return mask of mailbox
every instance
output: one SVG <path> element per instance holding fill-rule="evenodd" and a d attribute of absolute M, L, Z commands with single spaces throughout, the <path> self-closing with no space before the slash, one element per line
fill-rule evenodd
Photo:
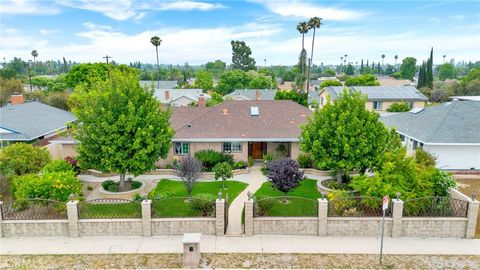
<path fill-rule="evenodd" d="M 201 233 L 185 233 L 182 240 L 183 246 L 183 268 L 196 268 L 199 266 L 200 260 L 200 245 Z"/>

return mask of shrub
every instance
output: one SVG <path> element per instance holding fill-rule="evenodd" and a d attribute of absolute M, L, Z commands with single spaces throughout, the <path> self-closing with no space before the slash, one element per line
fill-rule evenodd
<path fill-rule="evenodd" d="M 235 162 L 234 159 L 233 155 L 228 153 L 222 153 L 222 162 L 225 162 L 232 166 L 233 166 Z"/>
<path fill-rule="evenodd" d="M 285 144 L 282 143 L 277 146 L 276 150 L 278 154 L 278 158 L 283 158 L 287 156 L 287 149 L 285 145 Z"/>
<path fill-rule="evenodd" d="M 81 169 L 79 165 L 78 166 L 78 162 L 75 158 L 68 156 L 66 158 L 65 156 L 65 161 L 69 163 L 72 167 L 76 175 L 78 175 L 81 171 Z"/>
<path fill-rule="evenodd" d="M 92 191 L 94 188 L 90 185 L 88 185 L 87 188 L 87 190 Z"/>
<path fill-rule="evenodd" d="M 297 159 L 298 164 L 299 163 L 300 168 L 312 168 L 313 166 L 313 160 L 311 154 L 307 153 L 300 153 Z"/>
<path fill-rule="evenodd" d="M 303 179 L 304 173 L 299 170 L 299 166 L 297 162 L 289 158 L 283 158 L 285 159 L 275 160 L 271 161 L 268 166 L 268 173 L 267 177 L 277 189 L 285 193 L 294 188 L 298 186 L 299 182 Z"/>
<path fill-rule="evenodd" d="M 200 176 L 202 169 L 202 163 L 198 160 L 189 156 L 182 159 L 178 164 L 176 168 L 177 175 L 181 178 L 184 185 L 188 194 L 190 195 L 193 189 L 197 182 L 197 180 Z"/>
<path fill-rule="evenodd" d="M 189 200 L 189 204 L 192 209 L 197 212 L 201 213 L 202 216 L 210 216 L 214 213 L 215 209 L 215 201 L 216 197 L 214 195 L 210 194 L 198 194 L 193 197 L 193 198 Z"/>
<path fill-rule="evenodd" d="M 396 102 L 392 104 L 391 105 L 388 109 L 387 107 L 387 112 L 407 112 L 411 110 L 407 102 Z"/>
<path fill-rule="evenodd" d="M 428 152 L 422 149 L 417 147 L 415 150 L 415 160 L 417 164 L 427 167 L 434 167 L 436 164 L 436 158 Z"/>
<path fill-rule="evenodd" d="M 248 166 L 251 167 L 254 165 L 254 158 L 251 156 L 249 156 L 248 159 Z"/>
<path fill-rule="evenodd" d="M 103 182 L 102 181 L 102 186 L 104 190 L 108 191 L 110 190 L 110 186 L 115 185 L 115 182 L 112 180 L 107 180 Z"/>
<path fill-rule="evenodd" d="M 447 172 L 441 170 L 436 168 L 432 168 L 431 173 L 429 178 L 433 185 L 432 187 L 433 189 L 434 195 L 439 196 L 449 196 L 449 188 L 455 188 L 457 184 L 457 183 L 452 175 Z"/>
<path fill-rule="evenodd" d="M 40 172 L 45 165 L 51 160 L 49 153 L 45 148 L 35 147 L 30 144 L 22 143 L 14 143 L 0 150 L 0 173 L 7 175 L 20 175 L 30 173 L 35 173 Z"/>
<path fill-rule="evenodd" d="M 222 180 L 222 189 L 223 189 L 226 187 L 224 186 L 226 178 L 227 179 L 233 177 L 232 168 L 227 162 L 223 162 L 214 166 L 213 171 L 215 173 L 214 178 L 215 176 L 215 180 L 218 180 L 220 177 Z"/>
<path fill-rule="evenodd" d="M 244 161 L 238 161 L 234 163 L 233 169 L 244 169 L 248 167 L 248 164 Z"/>
<path fill-rule="evenodd" d="M 133 181 L 131 184 L 131 188 L 133 189 L 137 189 L 141 187 L 142 185 L 143 184 L 139 181 Z"/>
<path fill-rule="evenodd" d="M 141 202 L 143 201 L 143 197 L 138 193 L 135 193 L 133 197 L 133 201 L 137 202 Z"/>
<path fill-rule="evenodd" d="M 74 173 L 73 168 L 67 161 L 63 160 L 55 160 L 50 162 L 44 166 L 43 171 L 44 173 L 53 172 L 70 172 Z"/>
<path fill-rule="evenodd" d="M 12 182 L 14 193 L 13 192 L 14 198 L 18 200 L 30 198 L 36 198 L 49 199 L 63 201 L 67 201 L 70 194 L 80 195 L 81 191 L 82 185 L 79 179 L 76 178 L 72 172 L 49 172 L 41 175 L 30 174 L 14 177 Z"/>
<path fill-rule="evenodd" d="M 275 155 L 271 153 L 265 153 L 267 154 L 263 154 L 262 159 L 263 159 L 263 163 L 261 171 L 265 176 L 268 172 L 268 166 L 270 162 L 271 161 L 275 159 Z"/>
<path fill-rule="evenodd" d="M 208 150 L 201 150 L 196 152 L 195 154 L 195 158 L 202 162 L 203 166 L 206 171 L 211 171 L 211 170 L 216 164 L 221 163 L 224 158 L 224 156 L 219 152 L 210 149 Z"/>
<path fill-rule="evenodd" d="M 274 199 L 270 197 L 266 197 L 260 196 L 255 200 L 255 210 L 257 215 L 260 216 L 265 216 L 272 207 L 274 203 Z"/>

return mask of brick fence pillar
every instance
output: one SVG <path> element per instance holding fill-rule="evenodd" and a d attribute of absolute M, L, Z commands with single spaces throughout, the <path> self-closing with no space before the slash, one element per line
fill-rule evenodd
<path fill-rule="evenodd" d="M 392 209 L 392 237 L 397 238 L 402 236 L 403 226 L 402 228 L 403 211 L 403 207 L 404 203 L 402 200 L 398 199 L 392 199 L 393 208 Z"/>
<path fill-rule="evenodd" d="M 477 220 L 477 218 L 479 210 L 479 201 L 474 199 L 469 199 L 468 211 L 467 216 L 467 221 L 466 238 L 470 239 L 474 238 Z"/>
<path fill-rule="evenodd" d="M 78 205 L 79 201 L 77 200 L 72 200 L 68 202 L 67 203 L 67 212 L 68 220 L 69 236 L 72 237 L 79 237 L 79 226 L 78 221 L 79 217 L 78 210 Z"/>
<path fill-rule="evenodd" d="M 253 199 L 248 199 L 248 200 L 244 202 L 244 232 L 245 236 L 253 236 L 254 234 L 254 224 L 253 220 L 254 216 L 254 203 Z"/>
<path fill-rule="evenodd" d="M 152 231 L 151 212 L 151 200 L 144 200 L 141 202 L 142 222 L 142 235 L 145 236 L 150 236 L 152 235 Z"/>
<path fill-rule="evenodd" d="M 327 227 L 328 207 L 328 201 L 325 199 L 320 199 L 319 197 L 318 202 L 318 235 L 321 237 L 326 237 L 327 235 Z"/>
<path fill-rule="evenodd" d="M 224 236 L 225 232 L 225 200 L 223 199 L 217 199 L 216 202 L 216 220 L 215 224 L 216 228 L 216 235 L 219 236 Z"/>
<path fill-rule="evenodd" d="M 4 237 L 3 236 L 3 230 L 2 226 L 3 218 L 3 201 L 0 201 L 0 238 Z"/>

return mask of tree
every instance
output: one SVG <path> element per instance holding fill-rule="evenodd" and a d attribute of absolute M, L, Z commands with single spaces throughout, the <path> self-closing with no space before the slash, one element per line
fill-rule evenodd
<path fill-rule="evenodd" d="M 233 41 L 232 39 L 231 43 L 232 49 L 232 68 L 235 69 L 239 69 L 245 71 L 254 70 L 256 69 L 255 65 L 255 61 L 251 56 L 252 52 L 250 48 L 246 45 L 244 41 Z"/>
<path fill-rule="evenodd" d="M 105 81 L 107 77 L 107 65 L 104 63 L 86 63 L 84 64 L 79 64 L 72 67 L 65 77 L 65 82 L 67 86 L 73 88 L 81 84 L 85 84 L 87 87 L 99 81 Z M 110 63 L 108 67 L 112 73 L 115 69 L 123 73 L 138 76 L 138 71 L 125 65 L 120 65 L 114 66 Z"/>
<path fill-rule="evenodd" d="M 79 164 L 83 168 L 92 168 L 107 172 L 115 172 L 120 174 L 120 187 L 124 187 L 125 176 L 127 172 L 138 175 L 155 168 L 154 163 L 160 158 L 165 158 L 171 146 L 171 142 L 174 132 L 169 122 L 170 110 L 162 109 L 158 101 L 153 95 L 153 91 L 144 89 L 139 85 L 138 80 L 134 75 L 113 71 L 109 80 L 96 82 L 88 89 L 82 84 L 73 95 L 77 95 L 78 105 L 73 111 L 77 118 L 74 128 L 73 137 L 79 142 L 77 148 Z"/>
<path fill-rule="evenodd" d="M 30 144 L 22 143 L 15 143 L 0 149 L 0 173 L 6 175 L 19 175 L 31 173 L 36 173 L 40 172 L 43 167 L 51 161 L 50 155 L 47 149 L 38 147 L 35 147 Z"/>
<path fill-rule="evenodd" d="M 395 102 L 391 104 L 389 108 L 387 108 L 387 112 L 406 112 L 410 111 L 411 108 L 409 106 L 407 102 Z"/>
<path fill-rule="evenodd" d="M 35 65 L 36 59 L 37 58 L 39 54 L 38 54 L 37 50 L 32 50 L 31 55 L 32 55 L 34 59 L 33 63 L 34 62 Z"/>
<path fill-rule="evenodd" d="M 368 168 L 372 168 L 376 166 L 381 162 L 382 154 L 388 147 L 389 132 L 379 120 L 379 115 L 366 109 L 366 97 L 359 92 L 349 90 L 345 89 L 338 99 L 328 103 L 320 109 L 316 110 L 308 121 L 306 125 L 302 127 L 300 148 L 303 152 L 311 154 L 318 168 L 333 170 L 338 182 L 348 179 L 348 174 L 352 171 L 356 171 L 365 172 Z"/>
<path fill-rule="evenodd" d="M 403 79 L 413 80 L 414 75 L 415 77 L 416 69 L 416 59 L 412 57 L 408 57 L 404 59 L 403 59 L 402 63 L 400 67 L 400 73 Z"/>
<path fill-rule="evenodd" d="M 310 29 L 313 29 L 312 47 L 311 52 L 311 56 L 309 61 L 308 62 L 307 82 L 307 93 L 309 90 L 310 81 L 311 69 L 311 64 L 313 61 L 314 44 L 315 40 L 316 29 L 321 27 L 322 23 L 321 21 L 323 19 L 318 17 L 313 17 L 308 21 L 308 25 Z"/>
<path fill-rule="evenodd" d="M 22 94 L 24 90 L 23 84 L 21 80 L 13 78 L 7 79 L 1 78 L 0 76 L 0 106 L 2 106 L 7 103 L 10 99 L 12 94 Z"/>
<path fill-rule="evenodd" d="M 331 76 L 335 76 L 336 74 L 337 73 L 333 70 L 329 68 L 327 68 L 323 73 L 324 75 Z"/>
<path fill-rule="evenodd" d="M 302 70 L 304 71 L 300 73 L 295 77 L 295 81 L 298 88 L 299 89 L 303 90 L 304 89 L 307 78 L 307 77 L 304 72 L 307 68 L 307 53 L 305 49 L 302 49 L 298 59 L 298 63 L 297 65 L 298 69 Z"/>
<path fill-rule="evenodd" d="M 179 162 L 175 168 L 176 174 L 181 178 L 184 185 L 190 198 L 193 190 L 202 171 L 202 163 L 198 160 L 190 156 L 186 156 Z"/>
<path fill-rule="evenodd" d="M 158 71 L 159 67 L 159 62 L 158 51 L 158 47 L 161 45 L 162 41 L 158 36 L 153 36 L 150 41 L 153 46 L 155 46 L 156 51 L 157 69 Z M 159 88 L 159 81 L 158 72 L 157 75 L 157 88 Z"/>
<path fill-rule="evenodd" d="M 306 22 L 300 22 L 297 26 L 297 32 L 298 30 L 301 35 L 302 33 L 302 43 L 301 58 L 304 54 L 303 60 L 304 58 L 305 62 L 306 64 L 306 53 L 304 43 L 304 36 L 309 30 L 309 24 Z M 301 73 L 304 77 L 305 67 L 302 63 L 301 68 Z"/>
<path fill-rule="evenodd" d="M 212 74 L 215 78 L 219 78 L 221 74 L 225 71 L 226 67 L 226 63 L 220 60 L 216 60 L 213 62 L 209 62 L 205 64 L 205 69 Z"/>
<path fill-rule="evenodd" d="M 395 55 L 394 58 L 395 62 L 394 60 L 394 66 L 396 66 L 397 58 L 398 60 L 398 55 Z"/>
<path fill-rule="evenodd" d="M 370 74 L 364 74 L 355 77 L 351 77 L 346 80 L 345 83 L 346 86 L 376 86 L 380 85 L 376 77 Z"/>
<path fill-rule="evenodd" d="M 389 64 L 387 64 L 387 66 L 385 68 L 384 74 L 386 75 L 390 75 L 394 73 L 395 71 L 395 70 L 394 66 L 393 66 Z"/>
<path fill-rule="evenodd" d="M 298 163 L 296 161 L 289 158 L 282 158 L 284 159 L 274 160 L 270 161 L 268 165 L 268 172 L 267 177 L 274 187 L 280 191 L 286 194 L 292 189 L 298 186 L 300 182 L 304 177 L 304 172 L 300 171 Z"/>
<path fill-rule="evenodd" d="M 198 70 L 195 76 L 195 86 L 196 88 L 200 88 L 205 92 L 210 91 L 208 90 L 213 90 L 213 76 L 211 73 L 204 70 Z"/>
<path fill-rule="evenodd" d="M 208 107 L 212 107 L 223 102 L 223 98 L 222 95 L 221 95 L 216 92 L 212 92 L 211 94 L 211 97 L 208 101 L 207 99 L 206 106 Z"/>
<path fill-rule="evenodd" d="M 219 163 L 214 166 L 213 169 L 215 180 L 222 179 L 222 189 L 225 189 L 225 181 L 228 179 L 233 177 L 232 169 L 231 165 L 227 162 L 221 162 L 223 163 Z"/>
<path fill-rule="evenodd" d="M 247 86 L 247 80 L 245 72 L 241 70 L 235 69 L 234 70 L 230 70 L 225 72 L 221 75 L 220 79 L 218 82 L 217 88 L 218 92 L 224 95 L 228 94 L 232 92 L 236 89 L 245 89 Z"/>
<path fill-rule="evenodd" d="M 441 65 L 438 68 L 438 76 L 440 80 L 444 81 L 447 79 L 454 79 L 456 76 L 456 72 L 454 64 L 446 63 Z"/>
<path fill-rule="evenodd" d="M 473 96 L 477 96 L 480 95 L 480 79 L 476 79 L 471 81 L 466 85 L 464 93 L 467 95 Z"/>
<path fill-rule="evenodd" d="M 430 56 L 427 62 L 426 79 L 426 86 L 433 89 L 433 46 L 430 53 Z"/>
<path fill-rule="evenodd" d="M 385 54 L 383 54 L 381 55 L 382 61 L 382 65 L 383 67 L 384 63 Z"/>
<path fill-rule="evenodd" d="M 348 75 L 354 75 L 355 71 L 354 67 L 350 64 L 348 64 L 346 68 L 345 73 Z"/>
<path fill-rule="evenodd" d="M 275 100 L 292 100 L 298 103 L 303 106 L 308 107 L 308 95 L 305 93 L 299 93 L 295 91 L 277 91 L 277 92 L 275 95 Z"/>
<path fill-rule="evenodd" d="M 319 86 L 320 89 L 322 89 L 329 86 L 341 86 L 343 85 L 340 81 L 336 80 L 326 80 L 322 82 Z"/>

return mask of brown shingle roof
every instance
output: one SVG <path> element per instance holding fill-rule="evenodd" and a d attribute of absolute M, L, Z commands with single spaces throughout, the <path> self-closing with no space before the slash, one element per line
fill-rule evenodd
<path fill-rule="evenodd" d="M 212 108 L 174 108 L 171 120 L 172 125 L 176 132 L 174 140 L 207 141 L 212 141 L 224 139 L 248 140 L 287 141 L 297 141 L 300 134 L 300 130 L 299 125 L 304 124 L 307 120 L 307 116 L 311 114 L 311 111 L 295 102 L 288 100 L 247 100 L 243 101 L 226 101 Z M 250 111 L 252 107 L 259 107 L 259 116 L 251 116 Z"/>

